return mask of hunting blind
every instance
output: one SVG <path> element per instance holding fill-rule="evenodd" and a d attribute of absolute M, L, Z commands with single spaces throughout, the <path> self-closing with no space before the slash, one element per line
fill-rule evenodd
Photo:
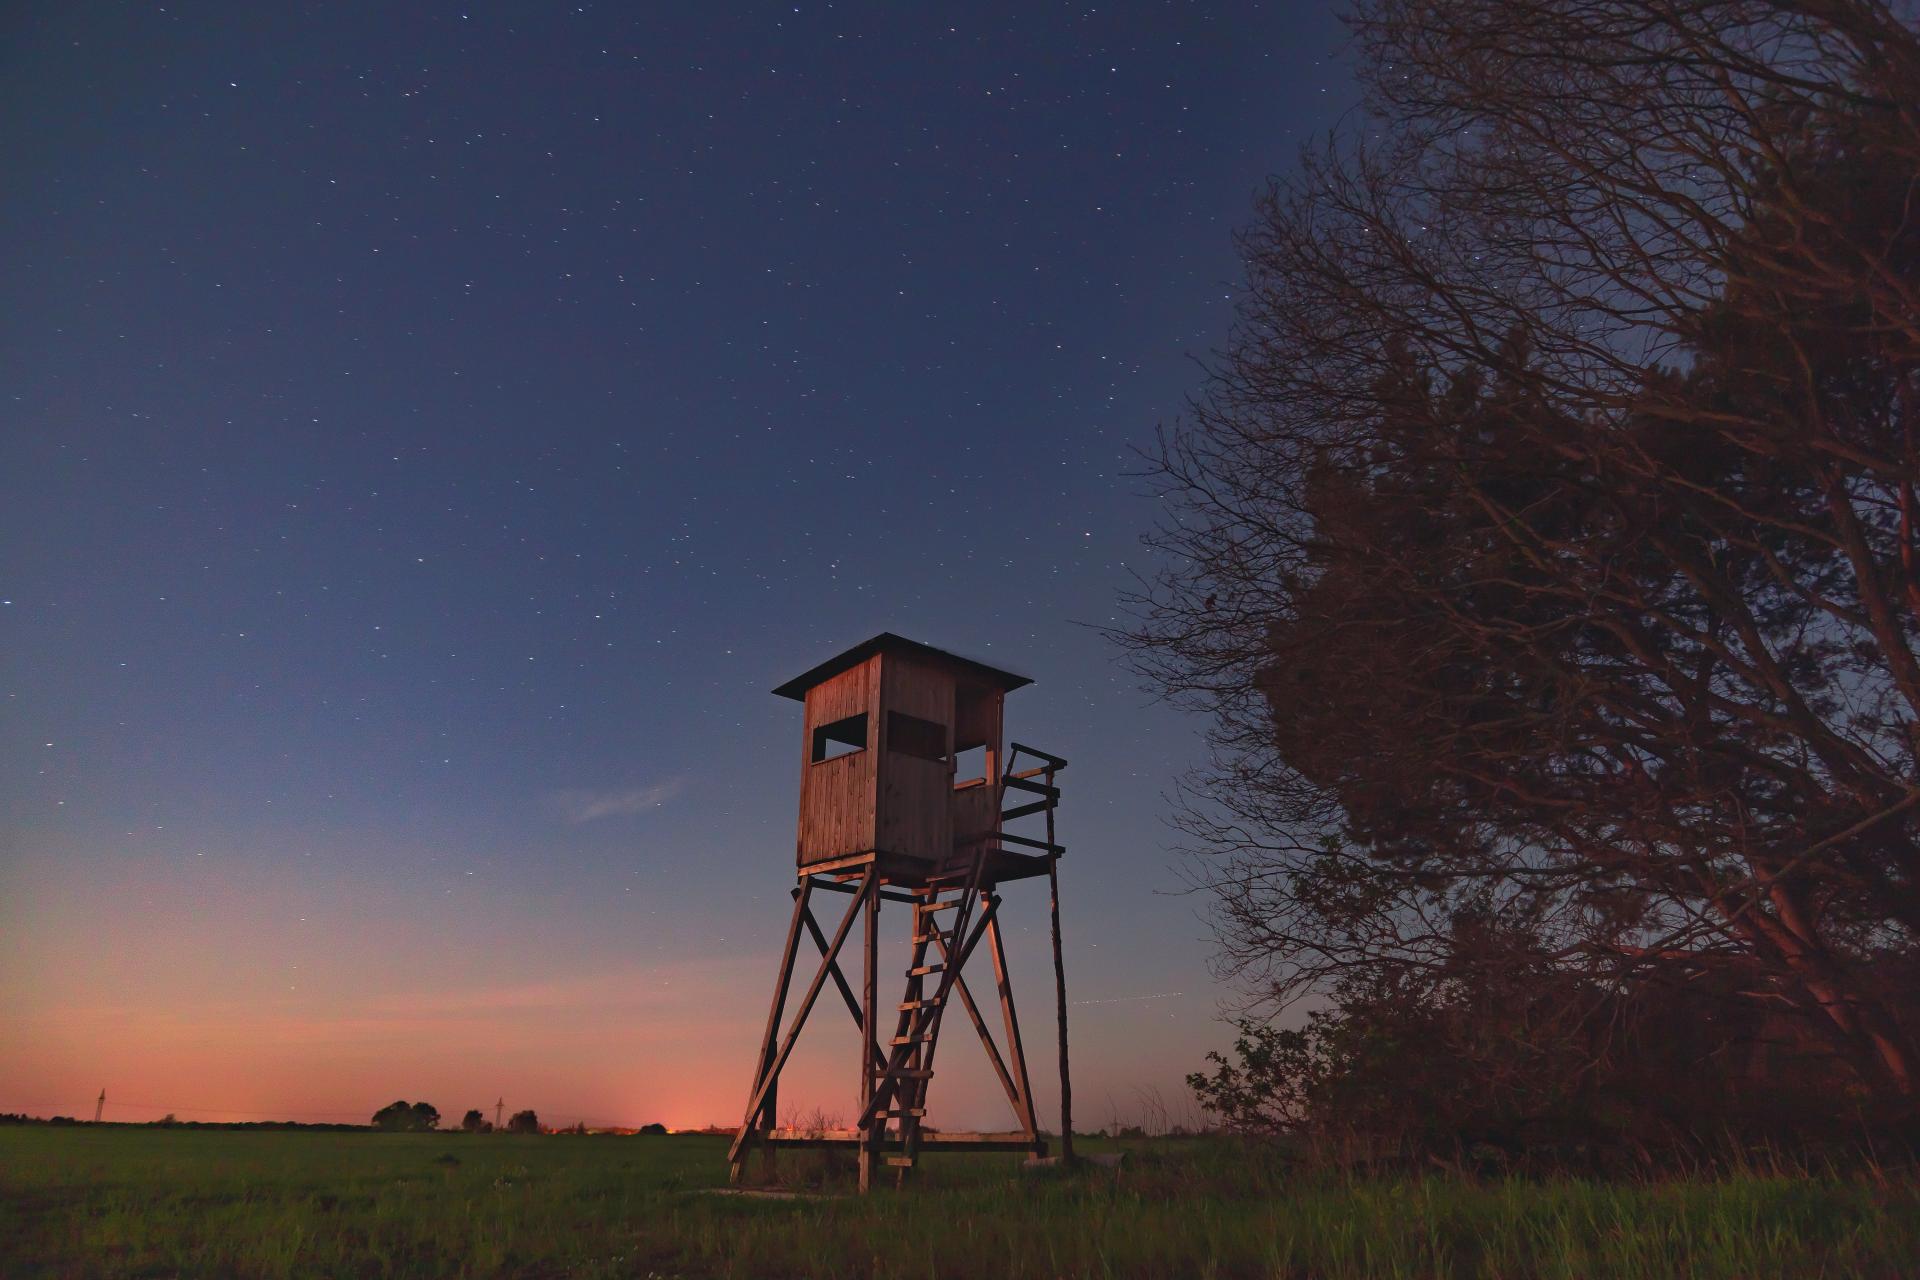
<path fill-rule="evenodd" d="M 998 918 L 1001 884 L 1042 875 L 1049 878 L 1061 1074 L 1063 1154 L 1071 1156 L 1065 996 L 1060 944 L 1055 814 L 1064 759 L 1017 743 L 1003 746 L 1003 700 L 1029 679 L 884 632 L 773 690 L 804 705 L 795 901 L 744 1120 L 729 1152 L 731 1178 L 740 1181 L 749 1151 L 759 1145 L 770 1164 L 779 1145 L 848 1146 L 857 1149 L 860 1187 L 870 1189 L 876 1161 L 884 1159 L 902 1181 L 924 1151 L 1025 1151 L 1044 1156 Z M 830 982 L 859 1029 L 859 1111 L 853 1129 L 783 1130 L 775 1119 L 780 1075 L 818 998 Z M 1014 1113 L 1017 1130 L 995 1133 L 922 1132 L 938 1037 L 949 1002 L 957 1003 L 977 1034 Z M 901 903 L 906 933 L 899 1002 L 881 1005 L 879 920 L 883 903 Z M 998 1044 L 962 972 L 979 947 L 989 955 L 1005 1045 Z M 820 961 L 783 1035 L 783 1022 L 802 936 L 820 952 Z M 831 938 L 812 911 L 819 893 L 848 897 Z M 861 929 L 861 984 L 856 990 L 839 963 L 856 926 Z M 1006 823 L 1034 819 L 1028 833 L 1009 832 Z"/>

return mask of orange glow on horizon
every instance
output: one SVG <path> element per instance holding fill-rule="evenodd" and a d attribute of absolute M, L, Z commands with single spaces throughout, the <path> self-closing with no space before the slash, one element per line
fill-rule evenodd
<path fill-rule="evenodd" d="M 262 1120 L 358 1123 L 395 1098 L 429 1101 L 452 1126 L 467 1108 L 535 1109 L 548 1124 L 705 1126 L 736 1123 L 764 1023 L 778 945 L 777 932 L 647 962 L 608 963 L 623 948 L 569 948 L 569 927 L 559 913 L 469 918 L 456 911 L 416 914 L 406 902 L 369 901 L 365 878 L 298 867 L 122 874 L 110 893 L 95 893 L 64 859 L 21 862 L 5 872 L 0 985 L 0 1111 L 88 1116 L 103 1084 L 109 1120 Z M 830 988 L 818 1003 L 782 1083 L 783 1117 L 851 1114 L 856 1033 Z M 1075 1052 L 1089 1126 L 1133 1106 L 1137 1090 L 1106 1081 L 1109 1065 L 1142 1078 L 1136 1009 L 1076 1009 Z M 944 1059 L 933 1121 L 952 1127 L 1006 1128 L 1008 1106 L 964 1024 Z M 1037 1099 L 1049 1107 L 1056 1092 L 1045 959 L 1015 956 L 1016 982 L 1027 983 L 1028 1044 Z M 789 1016 L 812 969 L 803 956 Z M 1192 1054 L 1182 1043 L 1174 1069 Z"/>

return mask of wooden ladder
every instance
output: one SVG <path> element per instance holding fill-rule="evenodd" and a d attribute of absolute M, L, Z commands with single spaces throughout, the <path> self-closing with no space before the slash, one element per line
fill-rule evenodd
<path fill-rule="evenodd" d="M 968 937 L 979 903 L 984 897 L 982 882 L 991 846 L 990 838 L 972 841 L 972 854 L 965 864 L 933 878 L 915 893 L 911 957 L 897 1021 L 884 1061 L 874 1068 L 874 1085 L 859 1127 L 869 1130 L 875 1145 L 890 1123 L 897 1126 L 902 1153 L 886 1158 L 901 1181 L 917 1163 L 921 1128 L 940 1025 L 967 953 L 979 936 Z M 929 949 L 937 943 L 940 951 L 936 958 Z"/>
<path fill-rule="evenodd" d="M 967 858 L 914 891 L 912 951 L 895 1031 L 882 1060 L 869 1066 L 872 1088 L 857 1126 L 876 1149 L 890 1124 L 897 1126 L 901 1153 L 885 1158 L 901 1183 L 916 1166 L 940 1026 L 967 958 L 993 922 L 1000 902 L 986 876 L 990 860 L 1007 844 L 1029 847 L 1056 859 L 1065 850 L 1055 842 L 1053 815 L 1061 795 L 1054 776 L 1068 763 L 1059 757 L 1013 742 L 1004 772 L 996 780 L 996 828 L 966 840 Z M 1010 1049 L 1015 1055 L 1017 1087 L 995 1055 L 994 1060 L 1029 1131 L 1035 1129 L 1023 1053 L 1019 1051 L 1010 1006 L 1006 1006 Z M 1000 829 L 1004 822 L 1045 813 L 1045 840 L 1009 834 Z M 1009 789 L 1034 798 L 1005 809 Z M 1022 754 L 1040 762 L 1025 769 L 1015 767 Z M 997 936 L 993 945 L 997 970 L 1000 963 Z"/>

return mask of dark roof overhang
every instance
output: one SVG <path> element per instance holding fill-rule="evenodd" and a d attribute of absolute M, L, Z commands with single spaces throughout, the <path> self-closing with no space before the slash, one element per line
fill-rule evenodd
<path fill-rule="evenodd" d="M 773 694 L 802 701 L 807 690 L 865 661 L 876 654 L 899 652 L 940 661 L 976 680 L 1009 692 L 1032 683 L 1031 679 L 888 632 L 883 632 L 849 649 L 775 688 Z"/>

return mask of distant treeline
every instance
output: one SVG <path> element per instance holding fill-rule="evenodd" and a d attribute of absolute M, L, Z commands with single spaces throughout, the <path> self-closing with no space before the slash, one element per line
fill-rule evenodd
<path fill-rule="evenodd" d="M 0 1125 L 35 1125 L 57 1127 L 132 1128 L 172 1128 L 202 1130 L 316 1131 L 325 1132 L 392 1132 L 397 1130 L 377 1122 L 365 1124 L 282 1121 L 182 1121 L 170 1116 L 149 1122 L 86 1121 L 70 1116 L 37 1117 L 18 1113 L 0 1113 Z M 663 1124 L 652 1123 L 633 1129 L 590 1129 L 582 1124 L 556 1129 L 543 1129 L 534 1118 L 520 1128 L 506 1127 L 502 1132 L 581 1136 L 662 1136 L 670 1132 Z M 450 1133 L 493 1132 L 492 1125 L 482 1129 L 464 1127 L 445 1130 L 430 1125 L 401 1131 Z"/>
<path fill-rule="evenodd" d="M 15 1113 L 0 1113 L 0 1125 L 32 1125 L 128 1128 L 176 1128 L 222 1130 L 258 1130 L 271 1131 L 294 1130 L 329 1131 L 364 1131 L 370 1126 L 345 1123 L 312 1123 L 292 1121 L 211 1122 L 205 1121 L 181 1121 L 171 1117 L 149 1122 L 100 1121 L 90 1122 L 63 1115 L 44 1118 Z"/>

